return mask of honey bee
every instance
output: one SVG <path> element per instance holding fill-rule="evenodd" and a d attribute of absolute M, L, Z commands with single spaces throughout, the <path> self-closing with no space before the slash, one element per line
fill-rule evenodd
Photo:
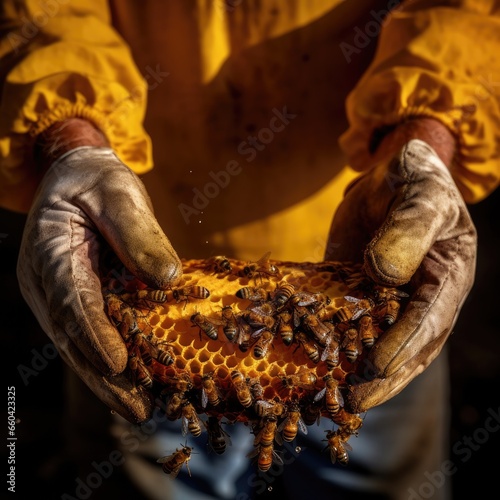
<path fill-rule="evenodd" d="M 224 256 L 215 256 L 210 258 L 208 264 L 207 269 L 210 268 L 216 273 L 232 273 L 232 267 L 230 261 Z"/>
<path fill-rule="evenodd" d="M 329 335 L 331 330 L 330 327 L 318 319 L 318 317 L 314 314 L 310 314 L 308 313 L 302 317 L 302 324 L 305 329 L 313 335 L 318 344 L 324 347 L 328 341 Z"/>
<path fill-rule="evenodd" d="M 266 303 L 261 306 L 250 308 L 244 311 L 241 316 L 252 328 L 257 329 L 263 328 L 272 329 L 275 323 L 273 315 L 274 310 L 270 304 Z"/>
<path fill-rule="evenodd" d="M 242 373 L 234 369 L 231 373 L 231 377 L 236 393 L 237 398 L 240 403 L 243 407 L 248 408 L 253 404 L 252 396 L 247 381 L 244 377 Z"/>
<path fill-rule="evenodd" d="M 262 280 L 262 275 L 273 276 L 279 276 L 280 274 L 279 269 L 275 265 L 271 263 L 269 259 L 271 252 L 267 252 L 259 259 L 246 265 L 243 270 L 243 274 L 248 278 L 259 276 Z"/>
<path fill-rule="evenodd" d="M 295 306 L 306 307 L 310 307 L 312 312 L 315 314 L 320 310 L 331 303 L 331 299 L 327 295 L 320 293 L 315 293 L 300 291 L 294 294 L 290 299 L 291 303 Z"/>
<path fill-rule="evenodd" d="M 236 343 L 238 344 L 240 351 L 245 352 L 250 348 L 250 342 L 253 331 L 252 327 L 240 316 L 238 316 L 237 319 L 239 327 Z"/>
<path fill-rule="evenodd" d="M 263 329 L 259 334 L 258 338 L 254 345 L 253 351 L 254 357 L 258 359 L 262 359 L 266 357 L 269 350 L 269 348 L 272 344 L 274 337 L 273 333 L 267 329 Z"/>
<path fill-rule="evenodd" d="M 272 401 L 260 399 L 255 402 L 254 407 L 255 411 L 259 417 L 264 417 L 268 415 L 273 415 L 276 417 L 280 417 L 286 412 L 286 408 L 284 404 L 279 401 Z"/>
<path fill-rule="evenodd" d="M 223 454 L 226 450 L 228 444 L 231 445 L 230 435 L 223 429 L 219 420 L 216 416 L 209 416 L 207 421 L 205 424 L 208 436 L 208 442 L 210 447 L 215 453 L 219 454 Z"/>
<path fill-rule="evenodd" d="M 368 298 L 364 298 L 360 299 L 352 296 L 344 296 L 344 300 L 345 299 L 355 305 L 352 309 L 352 315 L 350 319 L 351 321 L 355 321 L 363 315 L 367 314 L 375 306 L 372 300 Z"/>
<path fill-rule="evenodd" d="M 249 386 L 253 400 L 257 402 L 258 402 L 263 399 L 264 394 L 264 390 L 262 386 L 258 380 L 257 379 L 253 379 L 249 381 Z"/>
<path fill-rule="evenodd" d="M 200 330 L 200 339 L 201 337 L 201 332 L 203 332 L 210 338 L 208 339 L 217 340 L 218 338 L 218 326 L 214 321 L 210 320 L 205 316 L 198 312 L 197 312 L 192 315 L 190 319 L 193 324 L 193 326 L 197 326 Z"/>
<path fill-rule="evenodd" d="M 182 419 L 181 427 L 182 435 L 186 436 L 188 432 L 194 437 L 199 437 L 202 432 L 202 427 L 201 427 L 203 423 L 196 412 L 195 408 L 193 406 L 189 401 L 190 400 L 185 399 L 181 405 L 181 421 Z"/>
<path fill-rule="evenodd" d="M 269 446 L 260 446 L 256 447 L 254 451 L 247 454 L 247 457 L 253 457 L 258 454 L 258 461 L 257 459 L 258 468 L 260 472 L 264 472 L 268 471 L 271 467 L 273 462 L 277 464 L 282 465 L 284 464 L 283 460 L 278 453 L 274 450 L 274 446 L 273 445 Z"/>
<path fill-rule="evenodd" d="M 207 374 L 202 377 L 202 381 L 201 402 L 203 408 L 206 408 L 209 403 L 213 407 L 217 406 L 221 403 L 221 399 L 220 395 L 219 390 L 216 385 L 211 374 Z"/>
<path fill-rule="evenodd" d="M 276 310 L 279 311 L 293 295 L 295 292 L 295 288 L 292 284 L 285 281 L 280 281 L 277 286 L 272 296 L 272 302 Z"/>
<path fill-rule="evenodd" d="M 345 353 L 346 359 L 351 363 L 355 363 L 359 354 L 358 345 L 358 332 L 356 328 L 351 325 L 344 333 L 344 338 L 342 339 L 341 348 Z"/>
<path fill-rule="evenodd" d="M 230 342 L 234 341 L 238 333 L 239 329 L 238 322 L 234 313 L 230 305 L 227 305 L 222 308 L 221 316 L 222 314 L 222 330 L 226 337 Z"/>
<path fill-rule="evenodd" d="M 162 470 L 167 474 L 169 474 L 172 479 L 176 478 L 183 466 L 185 465 L 187 469 L 190 477 L 191 474 L 188 463 L 191 457 L 192 452 L 192 448 L 186 446 L 181 445 L 182 447 L 181 449 L 177 449 L 173 454 L 158 459 L 157 462 L 162 464 Z"/>
<path fill-rule="evenodd" d="M 378 306 L 383 309 L 385 309 L 383 317 L 380 326 L 382 329 L 386 329 L 394 324 L 398 318 L 400 306 L 400 299 L 410 297 L 407 293 L 393 288 L 377 287 L 375 290 L 375 294 Z"/>
<path fill-rule="evenodd" d="M 167 417 L 170 421 L 174 421 L 181 417 L 182 406 L 185 400 L 183 393 L 178 392 L 171 394 L 166 403 L 165 409 L 165 413 Z"/>
<path fill-rule="evenodd" d="M 317 381 L 316 375 L 310 370 L 305 369 L 305 370 L 300 371 L 296 374 L 292 374 L 287 376 L 282 376 L 281 379 L 282 385 L 287 388 L 298 387 L 307 390 L 313 390 Z"/>
<path fill-rule="evenodd" d="M 277 320 L 277 332 L 280 336 L 283 342 L 286 346 L 290 346 L 293 342 L 294 338 L 294 334 L 293 329 L 291 323 L 291 315 L 288 311 L 284 311 L 279 314 Z"/>
<path fill-rule="evenodd" d="M 373 323 L 372 317 L 368 314 L 364 314 L 359 318 L 358 323 L 359 336 L 360 336 L 363 347 L 367 349 L 371 349 L 375 342 L 377 336 L 377 332 Z"/>
<path fill-rule="evenodd" d="M 345 441 L 341 437 L 337 432 L 332 430 L 327 432 L 326 436 L 328 441 L 327 448 L 329 449 L 331 462 L 334 464 L 338 462 L 340 464 L 344 466 L 348 464 L 349 459 L 347 451 L 353 448 Z"/>
<path fill-rule="evenodd" d="M 162 290 L 158 289 L 150 290 L 145 289 L 130 293 L 126 293 L 122 295 L 123 300 L 129 303 L 140 305 L 148 306 L 150 302 L 157 303 L 163 303 L 167 301 L 168 296 L 166 292 Z"/>
<path fill-rule="evenodd" d="M 254 446 L 268 447 L 273 446 L 275 439 L 280 439 L 277 436 L 277 417 L 272 414 L 266 414 L 263 418 L 263 426 L 256 435 L 254 441 Z"/>
<path fill-rule="evenodd" d="M 169 377 L 168 382 L 167 381 L 169 391 L 184 393 L 192 389 L 193 385 L 190 377 L 188 373 L 183 373 L 179 375 L 174 377 Z"/>
<path fill-rule="evenodd" d="M 353 314 L 352 310 L 345 306 L 340 308 L 333 314 L 331 320 L 333 324 L 346 323 L 351 320 Z"/>
<path fill-rule="evenodd" d="M 335 416 L 340 410 L 344 403 L 343 397 L 339 389 L 339 385 L 338 381 L 328 374 L 323 377 L 323 379 L 325 382 L 325 387 L 321 390 L 315 395 L 314 400 L 317 402 L 325 398 L 325 405 L 331 417 Z"/>
<path fill-rule="evenodd" d="M 125 302 L 120 299 L 117 295 L 108 291 L 104 291 L 104 297 L 106 304 L 108 316 L 112 319 L 119 331 L 123 339 L 126 341 L 132 336 L 142 331 L 138 327 L 135 310 Z"/>
<path fill-rule="evenodd" d="M 137 347 L 145 364 L 149 366 L 152 365 L 152 359 L 165 366 L 173 364 L 175 357 L 172 349 L 169 345 L 165 349 L 161 349 L 143 334 L 139 333 L 134 336 L 133 343 L 135 347 Z"/>
<path fill-rule="evenodd" d="M 285 419 L 278 425 L 277 431 L 282 433 L 283 440 L 287 442 L 292 442 L 296 438 L 299 428 L 303 434 L 307 434 L 308 432 L 306 425 L 301 415 L 299 407 L 297 401 L 293 401 L 287 405 L 287 411 Z"/>
<path fill-rule="evenodd" d="M 208 289 L 202 286 L 195 285 L 184 287 L 174 288 L 171 292 L 172 299 L 178 303 L 184 301 L 186 305 L 190 298 L 199 299 L 205 299 L 209 297 L 210 293 Z"/>
<path fill-rule="evenodd" d="M 268 295 L 269 295 L 268 291 L 264 288 L 260 287 L 247 287 L 249 286 L 240 288 L 236 293 L 236 296 L 241 299 L 249 300 L 255 303 L 262 303 L 268 300 Z"/>
<path fill-rule="evenodd" d="M 362 427 L 363 423 L 363 419 L 357 414 L 353 414 L 346 412 L 342 407 L 338 413 L 333 416 L 332 417 L 333 422 L 337 424 L 341 433 L 349 436 L 353 434 L 357 435 L 358 431 Z"/>
<path fill-rule="evenodd" d="M 328 370 L 332 370 L 339 365 L 340 361 L 340 346 L 339 337 L 335 329 L 331 334 L 326 345 L 321 354 L 321 361 L 325 361 L 327 366 Z"/>
<path fill-rule="evenodd" d="M 128 365 L 131 371 L 134 383 L 138 384 L 150 390 L 153 386 L 153 382 L 152 375 L 143 361 L 140 357 L 133 353 L 129 355 Z"/>
<path fill-rule="evenodd" d="M 305 424 L 309 426 L 315 424 L 319 425 L 321 418 L 321 404 L 313 399 L 312 399 L 306 403 L 303 410 L 302 414 L 303 418 Z"/>
<path fill-rule="evenodd" d="M 320 359 L 320 353 L 318 348 L 316 344 L 310 339 L 308 337 L 305 333 L 301 331 L 297 331 L 295 334 L 295 338 L 302 347 L 307 356 L 315 363 L 318 363 Z"/>

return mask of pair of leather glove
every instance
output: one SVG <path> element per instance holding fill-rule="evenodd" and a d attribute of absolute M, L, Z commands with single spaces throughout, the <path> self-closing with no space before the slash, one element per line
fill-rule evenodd
<path fill-rule="evenodd" d="M 104 240 L 108 243 L 126 267 L 142 281 L 155 288 L 165 288 L 174 283 L 183 273 L 179 259 L 154 217 L 150 200 L 141 181 L 121 162 L 110 148 L 83 146 L 66 152 L 51 164 L 42 181 L 27 219 L 17 269 L 22 294 L 46 333 L 54 343 L 64 360 L 105 404 L 131 422 L 138 423 L 151 418 L 154 403 L 141 388 L 133 385 L 123 372 L 127 364 L 127 351 L 120 335 L 105 315 L 100 281 L 97 271 Z M 362 174 L 347 190 L 333 220 L 326 259 L 351 261 L 354 254 L 364 260 L 367 273 L 379 284 L 393 286 L 409 283 L 411 297 L 398 322 L 384 333 L 370 352 L 363 370 L 350 389 L 345 404 L 348 411 L 361 413 L 390 399 L 426 368 L 439 353 L 452 330 L 461 307 L 472 285 L 475 271 L 476 233 L 465 204 L 446 166 L 426 142 L 410 139 L 398 152 Z"/>

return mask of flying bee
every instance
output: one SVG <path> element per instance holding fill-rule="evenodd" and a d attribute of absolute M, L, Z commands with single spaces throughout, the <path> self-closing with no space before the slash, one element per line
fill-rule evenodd
<path fill-rule="evenodd" d="M 334 464 L 338 462 L 340 464 L 344 466 L 348 464 L 349 459 L 347 451 L 353 448 L 345 441 L 341 437 L 336 431 L 330 430 L 332 431 L 327 431 L 327 448 L 329 449 L 331 462 Z"/>
<path fill-rule="evenodd" d="M 190 477 L 191 474 L 188 463 L 191 457 L 192 452 L 192 448 L 186 446 L 181 445 L 182 447 L 181 449 L 177 449 L 173 454 L 158 459 L 157 462 L 162 464 L 162 470 L 167 474 L 169 474 L 172 479 L 176 478 L 183 466 L 185 465 L 187 469 Z"/>
<path fill-rule="evenodd" d="M 200 330 L 200 339 L 201 337 L 201 332 L 203 332 L 212 340 L 218 340 L 218 326 L 214 321 L 209 319 L 201 313 L 197 312 L 192 315 L 190 319 L 193 324 L 193 326 L 197 326 Z"/>
<path fill-rule="evenodd" d="M 134 383 L 138 384 L 150 390 L 153 386 L 153 381 L 151 373 L 141 358 L 135 354 L 131 354 L 128 361 L 128 365 L 132 373 L 132 376 Z"/>
<path fill-rule="evenodd" d="M 231 445 L 231 440 L 229 434 L 223 429 L 219 419 L 215 416 L 210 415 L 208 419 L 205 424 L 208 436 L 208 442 L 210 447 L 215 453 L 219 454 L 223 454 L 226 450 L 228 444 Z"/>
<path fill-rule="evenodd" d="M 165 413 L 167 417 L 170 421 L 174 421 L 181 417 L 182 407 L 185 400 L 183 393 L 177 392 L 170 395 L 166 402 L 165 409 Z"/>
<path fill-rule="evenodd" d="M 188 432 L 194 437 L 199 437 L 202 432 L 202 427 L 201 427 L 203 423 L 196 412 L 195 408 L 193 406 L 189 401 L 190 400 L 185 399 L 181 406 L 181 419 L 182 421 L 181 425 L 182 435 L 186 436 Z"/>
<path fill-rule="evenodd" d="M 262 280 L 262 275 L 271 276 L 279 276 L 280 274 L 279 269 L 275 265 L 271 263 L 269 259 L 271 252 L 266 252 L 261 258 L 254 262 L 249 263 L 245 266 L 243 270 L 243 274 L 248 278 L 259 276 Z"/>
<path fill-rule="evenodd" d="M 249 300 L 255 303 L 262 303 L 268 300 L 269 293 L 265 288 L 261 287 L 250 287 L 249 286 L 240 288 L 236 293 L 236 296 L 241 299 Z"/>
<path fill-rule="evenodd" d="M 277 321 L 277 332 L 280 336 L 283 342 L 286 346 L 290 346 L 293 342 L 294 338 L 294 334 L 293 329 L 291 323 L 291 314 L 287 311 L 283 311 L 278 314 Z"/>
<path fill-rule="evenodd" d="M 212 269 L 216 273 L 232 273 L 232 267 L 230 261 L 224 256 L 215 256 L 210 258 L 206 269 Z"/>
<path fill-rule="evenodd" d="M 314 390 L 317 379 L 316 375 L 310 370 L 305 369 L 305 370 L 300 371 L 296 374 L 292 374 L 287 376 L 282 376 L 281 381 L 282 385 L 286 388 L 292 388 L 296 387 L 301 388 L 307 390 Z"/>
<path fill-rule="evenodd" d="M 196 285 L 188 286 L 175 288 L 171 290 L 172 301 L 174 299 L 177 303 L 185 301 L 185 306 L 190 298 L 199 299 L 205 299 L 209 297 L 210 293 L 208 289 L 202 286 Z"/>
<path fill-rule="evenodd" d="M 222 315 L 222 328 L 223 332 L 229 341 L 234 341 L 239 331 L 239 327 L 237 319 L 230 305 L 227 305 L 222 308 L 221 317 Z"/>
<path fill-rule="evenodd" d="M 295 288 L 292 284 L 285 281 L 280 281 L 277 286 L 274 292 L 273 292 L 271 300 L 276 310 L 279 311 L 293 295 L 295 292 Z"/>
<path fill-rule="evenodd" d="M 213 407 L 217 406 L 221 403 L 221 399 L 218 387 L 216 385 L 211 374 L 205 374 L 202 378 L 201 403 L 203 408 L 206 408 L 209 403 Z"/>
<path fill-rule="evenodd" d="M 320 353 L 318 348 L 314 341 L 311 340 L 305 333 L 301 331 L 297 331 L 295 334 L 295 338 L 306 354 L 314 363 L 318 363 L 320 359 Z"/>
<path fill-rule="evenodd" d="M 359 336 L 360 336 L 363 347 L 370 350 L 373 346 L 377 337 L 377 332 L 375 326 L 374 326 L 372 317 L 368 314 L 364 314 L 359 318 L 358 323 Z"/>
<path fill-rule="evenodd" d="M 302 433 L 307 434 L 308 432 L 306 425 L 301 415 L 299 406 L 296 401 L 291 401 L 287 406 L 287 411 L 285 419 L 278 425 L 277 431 L 282 433 L 283 440 L 287 442 L 292 442 L 296 438 L 299 428 Z"/>
<path fill-rule="evenodd" d="M 321 361 L 325 361 L 327 366 L 328 370 L 332 370 L 338 366 L 340 362 L 340 341 L 338 333 L 334 329 L 331 333 L 326 345 L 321 354 Z"/>
<path fill-rule="evenodd" d="M 240 403 L 243 407 L 248 408 L 252 405 L 253 401 L 251 392 L 247 382 L 242 373 L 234 369 L 231 373 L 231 377 L 233 385 L 235 389 L 237 398 Z"/>
<path fill-rule="evenodd" d="M 325 387 L 317 393 L 314 397 L 314 401 L 318 402 L 324 398 L 325 398 L 325 405 L 331 417 L 335 416 L 340 410 L 344 403 L 343 397 L 339 389 L 339 382 L 330 375 L 328 374 L 323 377 L 323 379 L 325 382 Z"/>
<path fill-rule="evenodd" d="M 264 328 L 259 334 L 258 338 L 254 345 L 253 350 L 254 357 L 258 359 L 262 359 L 266 357 L 270 347 L 274 339 L 274 336 L 272 332 Z"/>
<path fill-rule="evenodd" d="M 350 363 L 355 363 L 359 354 L 358 343 L 358 331 L 352 324 L 344 333 L 344 337 L 341 344 L 340 348 L 344 351 L 346 358 Z"/>

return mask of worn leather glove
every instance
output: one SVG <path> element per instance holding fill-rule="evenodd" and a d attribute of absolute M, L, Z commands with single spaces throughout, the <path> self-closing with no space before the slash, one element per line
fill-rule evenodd
<path fill-rule="evenodd" d="M 181 265 L 179 259 L 155 218 L 149 198 L 140 179 L 121 162 L 109 147 L 80 147 L 67 152 L 50 166 L 43 179 L 27 219 L 21 246 L 17 269 L 22 294 L 44 330 L 54 343 L 63 359 L 104 403 L 131 422 L 138 423 L 150 418 L 154 404 L 140 387 L 135 387 L 123 373 L 127 365 L 128 357 L 125 344 L 117 330 L 106 316 L 98 271 L 100 254 L 106 241 L 128 270 L 153 288 L 167 288 L 181 275 Z"/>
<path fill-rule="evenodd" d="M 426 142 L 416 139 L 408 141 L 397 156 L 388 161 L 382 162 L 357 178 L 349 187 L 333 219 L 326 258 L 332 260 L 363 260 L 366 273 L 380 285 L 395 287 L 408 283 L 409 301 L 395 324 L 381 335 L 360 366 L 360 370 L 351 380 L 345 403 L 348 411 L 361 413 L 388 400 L 398 393 L 436 358 L 451 333 L 460 310 L 472 286 L 475 274 L 476 252 L 476 232 L 465 204 L 446 166 Z"/>

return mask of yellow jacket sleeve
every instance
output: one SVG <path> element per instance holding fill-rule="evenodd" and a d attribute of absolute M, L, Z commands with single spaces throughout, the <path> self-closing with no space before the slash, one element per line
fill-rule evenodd
<path fill-rule="evenodd" d="M 70 117 L 80 117 L 88 119 L 104 132 L 113 148 L 124 163 L 138 173 L 148 170 L 152 165 L 151 142 L 142 125 L 146 106 L 146 82 L 135 66 L 129 49 L 111 25 L 107 2 L 102 0 L 4 0 L 0 9 L 0 74 L 2 80 L 0 114 L 0 205 L 11 210 L 27 211 L 40 177 L 33 159 L 33 144 L 35 136 L 57 121 Z"/>
<path fill-rule="evenodd" d="M 499 185 L 500 172 L 500 2 L 494 0 L 439 2 L 413 0 L 397 8 L 383 21 L 376 54 L 370 66 L 347 99 L 348 130 L 340 137 L 340 143 L 354 169 L 361 171 L 371 164 L 370 146 L 375 132 L 414 116 L 427 116 L 437 118 L 450 129 L 458 141 L 458 149 L 452 170 L 454 178 L 467 203 L 479 202 Z M 374 26 L 358 32 L 357 44 L 343 46 L 344 56 L 353 58 L 375 31 Z M 442 6 L 447 3 L 454 6 Z"/>

